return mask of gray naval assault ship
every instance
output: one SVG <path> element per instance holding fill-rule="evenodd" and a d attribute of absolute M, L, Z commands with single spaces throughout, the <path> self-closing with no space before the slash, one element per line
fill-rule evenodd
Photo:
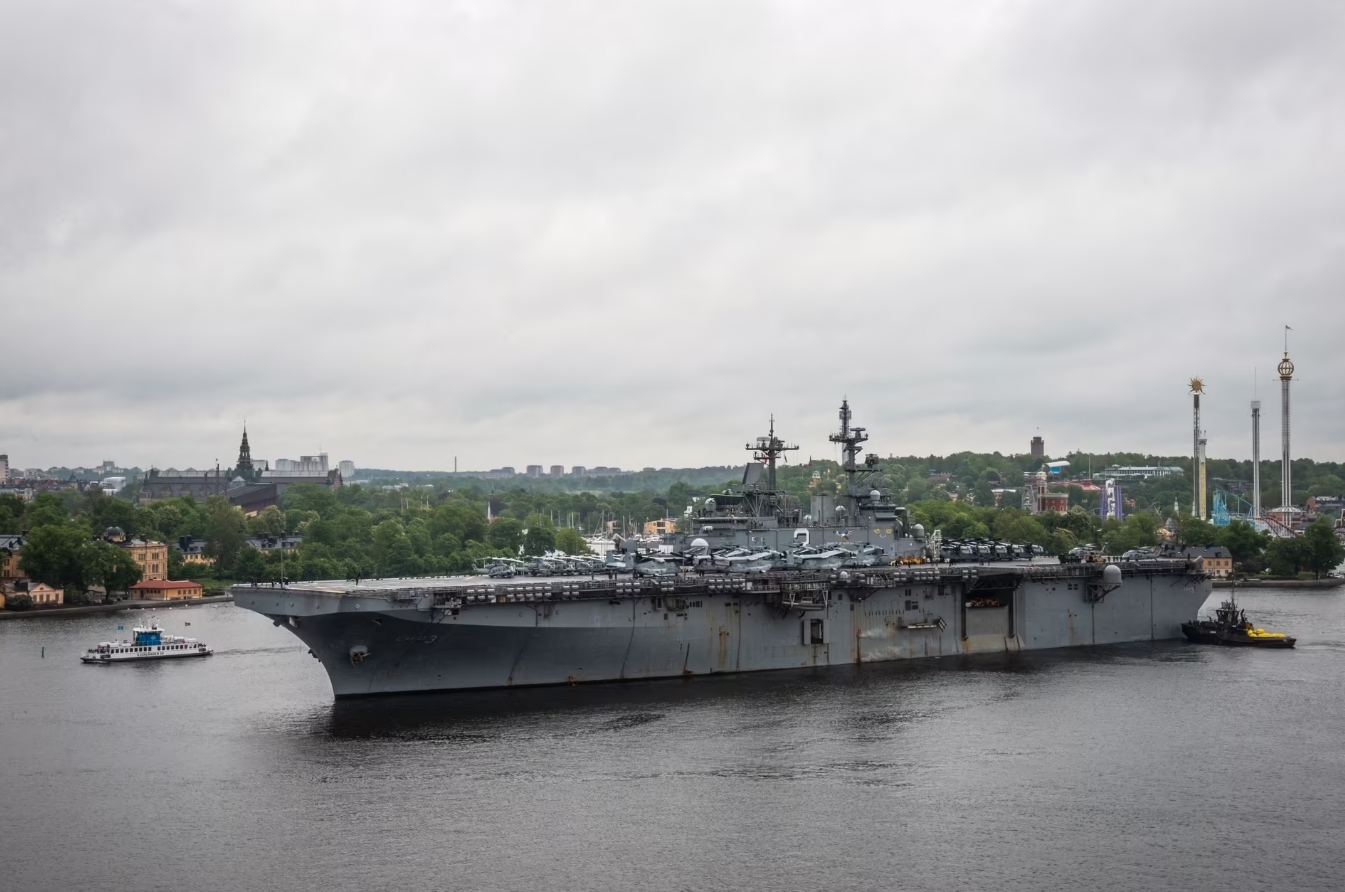
<path fill-rule="evenodd" d="M 866 484 L 877 469 L 873 457 L 859 464 L 865 429 L 851 427 L 849 404 L 842 404 L 840 433 L 831 436 L 843 449 L 846 483 L 838 497 L 814 496 L 809 514 L 776 489 L 775 461 L 792 447 L 770 434 L 747 447 L 756 453 L 738 489 L 702 503 L 679 542 L 681 565 L 658 576 L 612 570 L 584 578 L 454 577 L 297 583 L 280 588 L 234 587 L 235 604 L 265 615 L 300 638 L 325 668 L 337 698 L 382 694 L 675 677 L 1182 638 L 1181 623 L 1195 618 L 1212 585 L 1199 565 L 1180 560 L 1149 560 L 1131 563 L 946 565 L 932 562 L 938 555 L 906 511 Z M 735 565 L 696 559 L 726 550 L 782 556 L 744 564 L 744 572 L 721 569 Z"/>

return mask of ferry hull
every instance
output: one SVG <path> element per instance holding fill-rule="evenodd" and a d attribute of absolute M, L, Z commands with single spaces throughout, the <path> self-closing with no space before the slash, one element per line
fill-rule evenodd
<path fill-rule="evenodd" d="M 777 595 L 746 590 L 673 596 L 646 582 L 645 590 L 572 600 L 480 603 L 453 609 L 438 606 L 433 596 L 396 599 L 384 593 L 302 589 L 235 588 L 235 605 L 269 616 L 303 641 L 327 672 L 337 698 L 383 694 L 662 678 L 1182 638 L 1182 623 L 1193 619 L 1210 592 L 1210 581 L 1198 573 L 1128 573 L 1120 585 L 1099 594 L 1093 577 L 1077 571 L 1016 577 L 1013 586 L 978 592 L 975 584 L 945 573 L 862 588 L 829 585 L 809 609 L 788 609 Z"/>

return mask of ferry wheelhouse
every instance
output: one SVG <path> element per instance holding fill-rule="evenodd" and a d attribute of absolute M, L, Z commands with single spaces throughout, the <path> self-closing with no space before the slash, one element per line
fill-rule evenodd
<path fill-rule="evenodd" d="M 80 658 L 83 663 L 106 664 L 120 662 L 210 656 L 214 650 L 196 639 L 165 634 L 152 617 L 147 626 L 133 628 L 133 640 L 117 642 L 102 642 L 86 651 Z"/>

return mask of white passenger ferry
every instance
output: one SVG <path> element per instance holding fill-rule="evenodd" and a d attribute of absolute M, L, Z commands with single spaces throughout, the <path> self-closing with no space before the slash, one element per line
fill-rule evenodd
<path fill-rule="evenodd" d="M 152 617 L 147 627 L 133 628 L 134 637 L 132 641 L 112 642 L 101 642 L 94 648 L 88 649 L 81 657 L 82 662 L 99 664 L 184 657 L 202 657 L 211 655 L 214 650 L 196 639 L 165 634 Z"/>

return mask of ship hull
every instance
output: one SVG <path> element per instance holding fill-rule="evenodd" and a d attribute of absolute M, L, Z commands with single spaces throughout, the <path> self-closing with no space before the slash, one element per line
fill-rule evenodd
<path fill-rule="evenodd" d="M 1194 574 L 1129 574 L 1115 589 L 1091 594 L 1087 571 L 1016 575 L 987 589 L 945 570 L 881 578 L 867 586 L 824 585 L 805 609 L 790 609 L 766 580 L 736 582 L 739 590 L 672 593 L 671 582 L 633 582 L 607 596 L 535 594 L 543 586 L 492 586 L 491 601 L 449 609 L 441 595 L 393 596 L 372 592 L 236 587 L 234 604 L 266 615 L 301 639 L 326 670 L 337 698 L 385 694 L 680 677 L 1180 638 L 1210 592 L 1209 580 Z M 505 601 L 504 591 L 528 591 L 529 600 Z"/>

